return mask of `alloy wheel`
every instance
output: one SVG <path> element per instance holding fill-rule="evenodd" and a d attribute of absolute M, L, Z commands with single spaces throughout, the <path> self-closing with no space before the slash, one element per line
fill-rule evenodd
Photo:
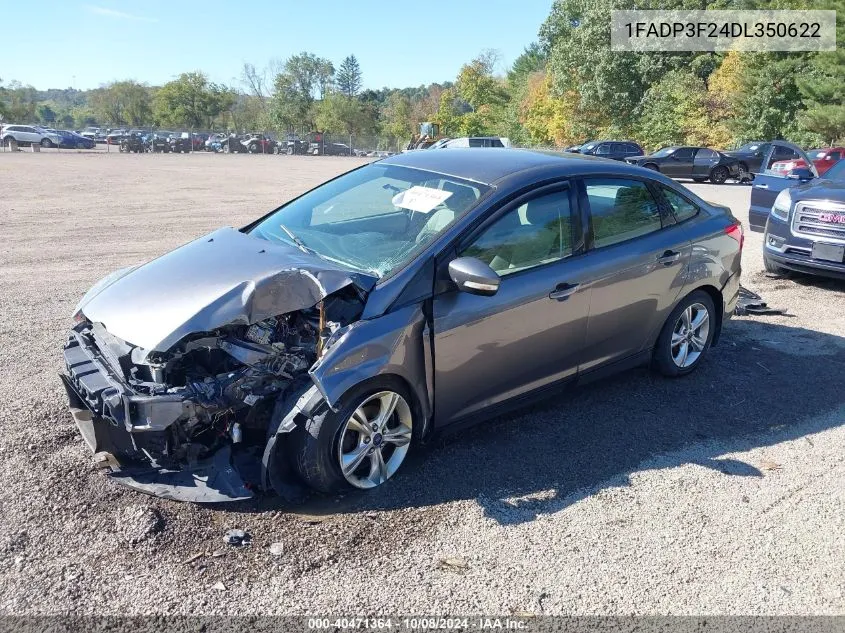
<path fill-rule="evenodd" d="M 674 326 L 671 339 L 671 355 L 675 364 L 682 369 L 690 367 L 698 361 L 707 344 L 710 328 L 710 319 L 708 310 L 702 303 L 693 303 L 682 312 Z"/>
<path fill-rule="evenodd" d="M 395 474 L 407 455 L 412 437 L 412 414 L 409 405 L 402 396 L 392 391 L 382 391 L 369 396 L 357 407 L 341 429 L 338 441 L 338 455 L 341 472 L 348 483 L 358 488 L 366 489 L 378 486 Z"/>

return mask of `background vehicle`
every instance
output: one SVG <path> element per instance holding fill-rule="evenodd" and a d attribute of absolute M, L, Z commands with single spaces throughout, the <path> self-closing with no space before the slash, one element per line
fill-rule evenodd
<path fill-rule="evenodd" d="M 211 135 L 205 140 L 204 145 L 205 149 L 208 151 L 218 152 L 222 150 L 222 142 L 227 138 L 225 134 L 217 133 Z"/>
<path fill-rule="evenodd" d="M 740 169 L 747 174 L 755 174 L 764 170 L 763 165 L 770 165 L 774 161 L 798 159 L 799 155 L 791 148 L 789 143 L 777 141 L 767 142 L 750 142 L 743 145 L 737 150 L 721 152 L 724 154 L 735 158 L 739 161 Z M 770 153 L 774 146 L 774 154 Z"/>
<path fill-rule="evenodd" d="M 144 153 L 146 150 L 146 146 L 141 137 L 137 134 L 129 134 L 120 141 L 119 151 L 123 153 Z"/>
<path fill-rule="evenodd" d="M 275 148 L 275 152 L 279 154 L 295 155 L 302 155 L 306 154 L 309 146 L 309 142 L 294 134 L 289 134 L 285 140 L 278 143 Z"/>
<path fill-rule="evenodd" d="M 64 138 L 60 147 L 65 147 L 81 149 L 93 149 L 96 145 L 94 140 L 68 130 L 58 130 L 57 132 Z"/>
<path fill-rule="evenodd" d="M 129 136 L 125 130 L 115 130 L 107 133 L 105 140 L 106 144 L 111 145 L 119 145 L 123 139 Z"/>
<path fill-rule="evenodd" d="M 845 156 L 845 147 L 833 147 L 829 148 L 812 149 L 805 152 L 814 165 L 819 176 L 821 176 Z M 802 158 L 796 158 L 791 160 L 780 160 L 775 162 L 772 166 L 772 170 L 777 171 L 789 172 L 795 169 L 809 166 Z"/>
<path fill-rule="evenodd" d="M 147 142 L 148 150 L 154 153 L 169 153 L 171 149 L 169 141 L 170 133 L 166 132 L 162 133 L 155 133 L 150 136 Z"/>
<path fill-rule="evenodd" d="M 637 165 L 660 172 L 672 178 L 690 178 L 697 182 L 702 182 L 709 179 L 713 184 L 722 184 L 729 178 L 740 178 L 742 174 L 738 159 L 727 156 L 720 152 L 708 148 L 681 146 L 665 147 L 650 155 L 626 158 L 626 162 L 633 165 Z"/>
<path fill-rule="evenodd" d="M 154 494 L 214 501 L 252 496 L 239 465 L 251 458 L 258 486 L 272 486 L 290 475 L 321 491 L 379 487 L 400 468 L 417 441 L 451 425 L 478 421 L 554 387 L 647 362 L 668 377 L 687 374 L 699 367 L 734 307 L 738 292 L 742 229 L 726 208 L 710 205 L 664 176 L 620 163 L 505 149 L 457 149 L 446 152 L 411 152 L 362 166 L 313 189 L 238 231 L 228 226 L 141 266 L 119 271 L 90 290 L 80 303 L 64 349 L 67 396 L 91 449 L 109 452 L 121 466 L 120 481 Z M 202 490 L 190 473 L 201 459 L 206 476 Z M 188 477 L 159 480 L 180 471 Z"/>
<path fill-rule="evenodd" d="M 511 146 L 510 139 L 502 137 L 458 137 L 460 138 L 443 139 L 433 144 L 429 149 L 440 148 L 453 148 L 462 147 L 479 148 L 483 147 L 492 148 L 503 148 Z"/>
<path fill-rule="evenodd" d="M 170 151 L 176 153 L 188 153 L 192 151 L 193 146 L 192 141 L 189 137 L 182 135 L 178 136 L 173 134 L 169 139 Z"/>
<path fill-rule="evenodd" d="M 257 133 L 250 133 L 240 142 L 245 146 L 248 153 L 253 153 L 270 154 L 275 153 L 275 149 L 277 145 L 276 141 L 265 135 Z"/>
<path fill-rule="evenodd" d="M 19 146 L 29 146 L 33 144 L 39 144 L 45 147 L 51 146 L 52 142 L 45 134 L 43 130 L 35 126 L 12 124 L 3 126 L 0 139 L 4 145 L 9 145 L 11 139 L 15 140 Z"/>
<path fill-rule="evenodd" d="M 223 139 L 221 142 L 221 150 L 225 153 L 243 153 L 247 151 L 247 147 L 243 144 L 241 135 L 231 134 Z"/>
<path fill-rule="evenodd" d="M 642 156 L 644 153 L 641 147 L 636 143 L 629 141 L 590 141 L 578 147 L 577 152 L 586 155 L 593 155 L 599 157 L 623 161 L 630 157 Z"/>
<path fill-rule="evenodd" d="M 750 203 L 749 216 L 752 231 L 764 232 L 763 247 L 764 268 L 771 273 L 778 274 L 793 271 L 845 279 L 845 161 L 839 161 L 821 177 L 815 172 L 815 167 L 806 154 L 798 147 L 785 142 L 775 142 L 775 146 L 769 149 L 762 165 L 775 166 L 777 156 L 788 150 L 796 152 L 805 166 L 795 168 L 789 172 L 770 168 L 755 174 Z"/>
<path fill-rule="evenodd" d="M 351 149 L 348 144 L 337 142 L 333 142 L 326 138 L 324 134 L 319 133 L 314 135 L 316 140 L 309 143 L 308 153 L 313 155 L 342 156 L 351 156 Z"/>

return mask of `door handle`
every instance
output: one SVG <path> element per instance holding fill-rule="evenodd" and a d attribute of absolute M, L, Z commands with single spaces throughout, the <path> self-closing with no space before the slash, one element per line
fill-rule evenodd
<path fill-rule="evenodd" d="M 770 187 L 766 184 L 756 184 L 755 183 L 754 188 L 761 189 L 767 189 Z"/>
<path fill-rule="evenodd" d="M 678 261 L 682 255 L 680 253 L 675 251 L 667 250 L 660 256 L 658 256 L 657 261 L 667 266 Z"/>
<path fill-rule="evenodd" d="M 564 301 L 578 289 L 579 284 L 559 283 L 554 290 L 549 293 L 549 298 L 559 301 Z"/>

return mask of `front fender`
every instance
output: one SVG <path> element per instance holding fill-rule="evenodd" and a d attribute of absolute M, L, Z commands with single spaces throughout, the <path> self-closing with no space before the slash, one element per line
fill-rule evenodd
<path fill-rule="evenodd" d="M 350 325 L 337 342 L 331 345 L 309 371 L 311 378 L 331 408 L 335 411 L 343 394 L 362 381 L 380 376 L 393 375 L 402 378 L 410 387 L 420 406 L 424 420 L 430 419 L 433 395 L 431 382 L 428 378 L 431 360 L 427 323 L 422 303 L 406 306 L 372 319 L 359 321 Z"/>

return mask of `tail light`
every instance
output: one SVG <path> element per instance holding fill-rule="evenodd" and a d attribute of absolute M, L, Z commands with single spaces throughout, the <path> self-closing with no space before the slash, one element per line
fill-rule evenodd
<path fill-rule="evenodd" d="M 730 237 L 737 241 L 741 252 L 744 244 L 744 234 L 741 223 L 737 222 L 737 223 L 730 225 L 725 228 L 725 233 Z"/>

